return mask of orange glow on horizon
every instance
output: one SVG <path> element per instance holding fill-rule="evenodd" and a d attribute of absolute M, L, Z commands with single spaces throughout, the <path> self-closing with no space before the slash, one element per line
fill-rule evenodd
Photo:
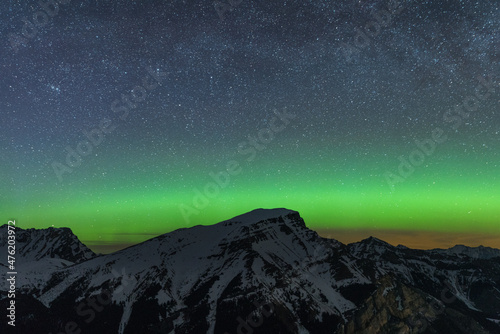
<path fill-rule="evenodd" d="M 475 247 L 482 246 L 500 249 L 500 234 L 470 233 L 460 233 L 454 232 L 450 233 L 429 231 L 386 230 L 382 229 L 324 229 L 320 230 L 316 230 L 321 237 L 334 239 L 346 244 L 357 242 L 372 236 L 395 246 L 400 244 L 413 249 L 427 249 L 440 248 L 447 249 L 459 244 L 471 247 Z"/>

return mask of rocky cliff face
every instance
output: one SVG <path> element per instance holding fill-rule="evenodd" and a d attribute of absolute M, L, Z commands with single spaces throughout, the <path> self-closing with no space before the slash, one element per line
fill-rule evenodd
<path fill-rule="evenodd" d="M 83 333 L 302 333 L 466 333 L 499 333 L 500 327 L 494 320 L 500 319 L 500 294 L 500 258 L 482 259 L 438 252 L 412 250 L 404 247 L 395 247 L 372 237 L 355 244 L 344 245 L 334 240 L 322 238 L 308 228 L 297 212 L 284 209 L 264 210 L 260 209 L 214 225 L 177 230 L 115 253 L 48 268 L 43 275 L 34 275 L 32 269 L 26 268 L 18 288 L 26 300 L 33 299 L 37 306 L 18 329 L 32 333 L 63 332 L 68 324 Z M 38 238 L 35 249 L 46 249 L 59 244 Z M 46 250 L 40 261 L 51 259 L 56 250 Z M 0 298 L 0 307 L 5 307 L 6 298 Z"/>
<path fill-rule="evenodd" d="M 417 289 L 401 283 L 388 274 L 377 282 L 377 289 L 362 305 L 360 309 L 354 314 L 347 324 L 341 326 L 336 334 L 350 334 L 357 333 L 361 334 L 394 333 L 406 334 L 417 333 L 476 333 L 480 334 L 489 333 L 472 317 L 449 308 L 441 301 Z"/>
<path fill-rule="evenodd" d="M 79 263 L 95 257 L 97 255 L 79 241 L 78 237 L 68 228 L 29 229 L 25 230 L 20 228 L 16 228 L 16 254 L 22 258 L 24 262 L 37 261 L 48 258 L 64 260 L 73 263 Z M 7 224 L 0 226 L 0 252 L 7 255 Z M 6 258 L 2 257 L 0 263 L 5 264 Z"/>

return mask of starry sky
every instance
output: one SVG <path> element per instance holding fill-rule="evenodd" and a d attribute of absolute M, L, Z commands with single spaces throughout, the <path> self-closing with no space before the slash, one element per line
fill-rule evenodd
<path fill-rule="evenodd" d="M 458 243 L 500 247 L 500 117 L 499 112 L 500 92 L 500 6 L 498 1 L 309 0 L 303 1 L 220 0 L 166 1 L 61 0 L 23 1 L 5 0 L 0 5 L 0 223 L 14 218 L 22 228 L 70 227 L 82 241 L 96 251 L 109 252 L 182 227 L 215 223 L 257 208 L 284 207 L 299 211 L 310 228 L 346 243 L 373 235 L 391 243 L 421 248 L 450 247 Z"/>

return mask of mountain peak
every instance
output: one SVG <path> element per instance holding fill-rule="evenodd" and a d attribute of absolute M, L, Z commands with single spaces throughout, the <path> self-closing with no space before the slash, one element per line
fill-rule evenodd
<path fill-rule="evenodd" d="M 354 254 L 361 256 L 365 256 L 371 253 L 371 251 L 376 251 L 376 253 L 380 254 L 384 253 L 389 250 L 395 248 L 395 247 L 386 242 L 372 236 L 362 240 L 358 242 L 351 243 L 347 245 L 350 250 Z"/>
<path fill-rule="evenodd" d="M 267 220 L 274 219 L 282 217 L 282 218 L 287 217 L 291 215 L 295 218 L 301 218 L 298 212 L 284 208 L 280 208 L 268 209 L 259 208 L 243 214 L 236 216 L 230 219 L 226 220 L 220 223 L 227 224 L 237 223 L 248 224 L 252 224 Z"/>
<path fill-rule="evenodd" d="M 364 244 L 376 244 L 386 246 L 393 247 L 393 246 L 386 242 L 375 237 L 371 236 L 367 238 L 360 241 L 359 243 Z"/>
<path fill-rule="evenodd" d="M 76 263 L 82 262 L 97 255 L 81 242 L 71 229 L 66 227 L 59 228 L 51 227 L 44 229 L 37 229 L 33 228 L 27 229 L 16 227 L 16 252 L 19 256 L 23 257 L 23 261 L 38 261 L 43 258 L 51 258 L 60 259 Z M 7 250 L 7 238 L 0 238 L 0 250 L 4 250 L 5 254 Z M 6 223 L 0 227 L 1 236 L 7 234 L 1 231 L 8 229 Z"/>

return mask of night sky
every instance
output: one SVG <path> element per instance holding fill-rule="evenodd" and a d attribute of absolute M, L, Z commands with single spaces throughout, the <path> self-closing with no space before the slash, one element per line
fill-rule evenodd
<path fill-rule="evenodd" d="M 498 1 L 288 1 L 222 0 L 214 5 L 213 1 L 59 1 L 13 1 L 0 2 L 0 224 L 14 218 L 22 228 L 70 227 L 92 249 L 106 252 L 183 227 L 212 224 L 256 208 L 284 207 L 299 211 L 309 227 L 326 236 L 349 242 L 373 235 L 392 243 L 422 248 L 449 247 L 457 243 L 500 247 L 500 107 L 500 5 Z"/>

